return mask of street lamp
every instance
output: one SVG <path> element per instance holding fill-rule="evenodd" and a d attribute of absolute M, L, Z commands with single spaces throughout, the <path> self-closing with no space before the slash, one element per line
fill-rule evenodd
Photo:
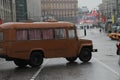
<path fill-rule="evenodd" d="M 116 20 L 118 24 L 119 12 L 119 0 L 116 0 Z"/>
<path fill-rule="evenodd" d="M 116 16 L 116 20 L 118 17 L 118 11 L 119 13 L 118 4 L 118 0 L 116 0 L 116 14 L 117 12 Z"/>

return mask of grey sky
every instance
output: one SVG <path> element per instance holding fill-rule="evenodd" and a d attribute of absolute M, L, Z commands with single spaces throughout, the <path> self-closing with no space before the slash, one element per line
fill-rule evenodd
<path fill-rule="evenodd" d="M 101 2 L 102 4 L 102 0 L 78 0 L 78 7 L 87 6 L 89 10 L 91 10 L 95 8 L 98 8 L 98 6 Z"/>

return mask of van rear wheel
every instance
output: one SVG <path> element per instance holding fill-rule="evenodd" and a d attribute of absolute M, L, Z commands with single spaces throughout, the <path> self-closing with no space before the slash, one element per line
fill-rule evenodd
<path fill-rule="evenodd" d="M 29 65 L 33 67 L 37 67 L 41 65 L 43 62 L 43 55 L 39 52 L 33 52 L 30 57 L 29 64 Z"/>
<path fill-rule="evenodd" d="M 70 62 L 74 62 L 77 58 L 78 57 L 67 57 L 66 60 Z"/>
<path fill-rule="evenodd" d="M 28 63 L 29 62 L 25 60 L 15 59 L 14 62 L 18 67 L 25 67 Z"/>

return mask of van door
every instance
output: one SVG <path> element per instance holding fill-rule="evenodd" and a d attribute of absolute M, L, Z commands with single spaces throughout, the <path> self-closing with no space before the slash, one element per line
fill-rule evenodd
<path fill-rule="evenodd" d="M 67 44 L 68 42 L 68 46 L 69 52 L 68 50 L 69 56 L 70 57 L 72 57 L 77 55 L 77 51 L 78 47 L 77 44 L 77 39 L 75 33 L 76 35 L 75 30 L 76 29 L 70 28 L 72 29 L 68 29 L 68 39 Z"/>
<path fill-rule="evenodd" d="M 55 36 L 54 34 L 55 39 L 53 40 L 49 40 L 48 44 L 50 44 L 46 46 L 49 47 L 45 50 L 47 50 L 46 56 L 49 57 L 75 57 L 76 56 L 78 47 L 77 46 L 77 41 L 75 33 L 75 30 L 72 28 L 73 29 L 69 28 L 71 29 L 62 28 L 58 28 L 60 29 L 55 29 L 54 32 Z"/>

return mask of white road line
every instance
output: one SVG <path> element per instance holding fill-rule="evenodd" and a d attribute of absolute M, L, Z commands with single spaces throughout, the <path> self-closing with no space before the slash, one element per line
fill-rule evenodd
<path fill-rule="evenodd" d="M 30 80 L 35 80 L 35 79 L 39 74 L 44 67 L 47 63 L 49 60 L 50 59 L 47 59 L 40 68 L 32 77 Z"/>
<path fill-rule="evenodd" d="M 96 61 L 109 70 L 113 73 L 118 77 L 120 77 L 120 74 L 116 71 L 110 67 L 99 60 L 95 58 L 94 58 Z"/>
<path fill-rule="evenodd" d="M 99 60 L 95 58 L 94 58 L 96 61 L 109 70 L 113 73 L 118 77 L 120 77 L 120 74 L 116 71 L 110 67 Z M 39 70 L 34 74 L 30 80 L 35 80 L 35 79 L 39 74 L 41 70 L 42 70 L 49 60 L 48 58 L 43 64 Z"/>

